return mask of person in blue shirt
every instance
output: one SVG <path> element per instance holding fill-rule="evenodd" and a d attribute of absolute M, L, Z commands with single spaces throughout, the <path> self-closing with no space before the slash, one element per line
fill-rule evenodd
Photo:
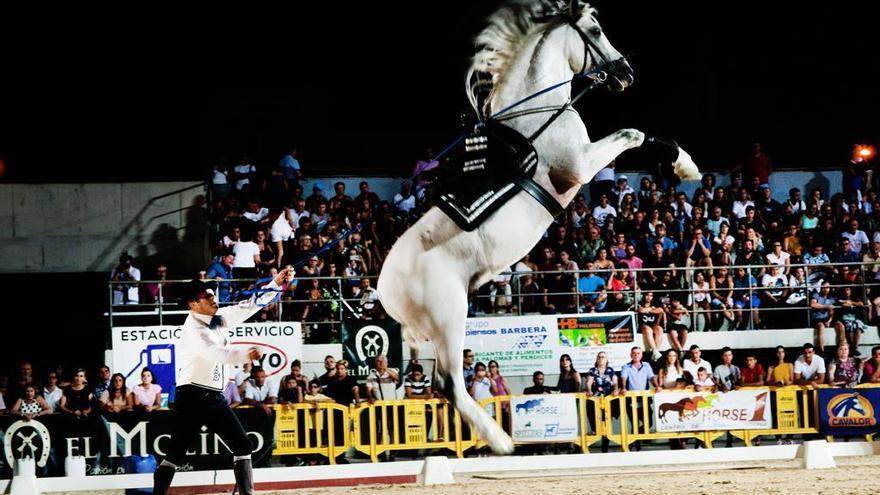
<path fill-rule="evenodd" d="M 294 147 L 291 147 L 286 155 L 281 159 L 280 164 L 285 180 L 291 185 L 295 184 L 302 176 L 300 164 L 297 159 L 298 150 Z"/>
<path fill-rule="evenodd" d="M 598 311 L 603 311 L 607 301 L 607 297 L 604 279 L 596 275 L 594 271 L 596 264 L 592 261 L 588 261 L 585 267 L 586 275 L 582 275 L 577 284 L 580 295 L 580 302 L 586 312 Z"/>
<path fill-rule="evenodd" d="M 754 276 L 748 274 L 744 268 L 736 268 L 736 272 L 733 278 L 734 289 L 733 304 L 736 309 L 737 329 L 743 330 L 749 322 L 745 315 L 745 310 L 750 310 L 753 324 L 756 328 L 761 325 L 761 321 L 757 309 L 762 305 L 756 289 L 760 287 Z"/>
<path fill-rule="evenodd" d="M 234 279 L 232 266 L 234 261 L 235 256 L 231 249 L 224 252 L 219 259 L 214 261 L 208 269 L 205 275 L 206 279 L 212 279 L 217 281 L 217 298 L 218 302 L 230 302 L 234 288 L 234 283 L 227 280 Z"/>

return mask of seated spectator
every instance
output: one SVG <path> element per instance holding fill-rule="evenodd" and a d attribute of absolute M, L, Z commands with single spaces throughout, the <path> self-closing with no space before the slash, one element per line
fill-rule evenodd
<path fill-rule="evenodd" d="M 835 263 L 841 263 L 858 264 L 862 257 L 860 253 L 857 253 L 851 250 L 851 244 L 849 239 L 845 238 L 841 238 L 839 241 L 839 248 L 831 260 Z"/>
<path fill-rule="evenodd" d="M 411 366 L 410 372 L 406 377 L 404 381 L 405 398 L 410 399 L 420 399 L 427 400 L 433 398 L 433 392 L 430 377 L 424 374 L 423 365 L 416 363 Z"/>
<path fill-rule="evenodd" d="M 120 373 L 115 373 L 111 379 L 111 384 L 109 388 L 103 392 L 100 398 L 101 409 L 105 412 L 110 413 L 118 413 L 132 410 L 132 398 L 129 394 L 126 386 L 124 376 Z"/>
<path fill-rule="evenodd" d="M 733 297 L 733 279 L 726 266 L 720 266 L 709 279 L 712 312 L 711 314 L 713 318 L 712 329 L 719 330 L 726 319 L 731 324 L 736 320 L 733 311 L 734 306 Z"/>
<path fill-rule="evenodd" d="M 772 386 L 787 386 L 794 383 L 794 368 L 793 364 L 785 361 L 786 352 L 784 347 L 780 345 L 776 347 L 776 361 L 767 369 L 766 384 Z"/>
<path fill-rule="evenodd" d="M 810 312 L 811 322 L 814 327 L 816 335 L 816 342 L 820 352 L 825 353 L 825 345 L 824 332 L 825 328 L 833 326 L 835 328 L 838 344 L 845 341 L 845 329 L 839 319 L 835 317 L 835 306 L 838 300 L 831 295 L 830 286 L 829 282 L 824 282 L 821 287 L 820 291 L 812 296 L 810 304 L 811 311 Z"/>
<path fill-rule="evenodd" d="M 692 236 L 688 241 L 685 247 L 685 265 L 689 267 L 692 266 L 712 266 L 712 245 L 708 237 L 703 236 L 703 229 L 700 227 L 695 227 Z"/>
<path fill-rule="evenodd" d="M 615 265 L 615 269 L 611 278 L 610 285 L 611 289 L 606 307 L 608 311 L 626 311 L 630 309 L 634 302 L 633 297 L 633 287 L 629 280 L 627 267 L 623 265 Z"/>
<path fill-rule="evenodd" d="M 783 239 L 783 243 L 782 250 L 799 260 L 800 260 L 804 252 L 800 239 L 798 231 L 798 226 L 795 224 L 790 224 L 787 232 Z"/>
<path fill-rule="evenodd" d="M 167 281 L 167 266 L 161 263 L 157 268 L 155 274 L 155 281 L 143 284 L 143 290 L 142 299 L 144 303 L 157 303 L 161 304 L 167 301 L 171 295 L 170 293 L 173 289 L 173 285 Z"/>
<path fill-rule="evenodd" d="M 813 344 L 807 343 L 803 347 L 803 354 L 796 359 L 794 366 L 794 383 L 798 385 L 808 385 L 815 386 L 825 383 L 826 369 L 824 359 L 820 356 L 816 355 Z"/>
<path fill-rule="evenodd" d="M 483 362 L 477 362 L 474 367 L 475 371 L 474 378 L 472 379 L 468 388 L 468 392 L 475 401 L 479 402 L 492 397 L 497 394 L 497 386 L 495 382 L 488 377 L 486 366 Z M 486 411 L 490 416 L 494 417 L 495 411 L 494 403 L 490 403 L 485 407 Z"/>
<path fill-rule="evenodd" d="M 544 385 L 544 376 L 543 372 L 539 371 L 535 371 L 532 378 L 533 380 L 533 385 L 524 389 L 523 392 L 524 395 L 539 395 L 548 394 L 552 393 L 552 389 Z"/>
<path fill-rule="evenodd" d="M 19 415 L 28 421 L 36 417 L 52 413 L 52 409 L 42 397 L 38 395 L 36 386 L 32 384 L 25 387 L 23 396 L 17 400 L 10 411 L 12 415 Z"/>
<path fill-rule="evenodd" d="M 639 330 L 643 337 L 646 352 L 652 352 L 652 360 L 657 361 L 661 356 L 659 349 L 661 336 L 666 323 L 666 313 L 663 308 L 654 306 L 654 293 L 650 291 L 644 293 L 641 303 L 637 307 L 637 319 Z"/>
<path fill-rule="evenodd" d="M 751 275 L 743 267 L 738 267 L 733 278 L 734 292 L 734 297 L 733 302 L 736 309 L 735 315 L 737 322 L 737 329 L 742 330 L 749 326 L 749 316 L 750 314 L 754 328 L 760 327 L 761 320 L 757 310 L 760 306 L 760 301 L 759 297 L 754 289 L 758 287 L 755 277 Z"/>
<path fill-rule="evenodd" d="M 92 414 L 92 406 L 93 396 L 88 389 L 86 381 L 86 373 L 84 369 L 80 368 L 75 371 L 71 385 L 63 391 L 63 395 L 59 404 L 61 411 L 67 413 L 79 418 L 86 417 Z"/>
<path fill-rule="evenodd" d="M 732 350 L 728 347 L 724 347 L 721 351 L 722 364 L 719 364 L 715 369 L 713 374 L 719 391 L 726 392 L 739 388 L 742 381 L 742 374 L 740 368 L 733 364 L 733 355 Z"/>
<path fill-rule="evenodd" d="M 880 280 L 880 242 L 871 242 L 870 249 L 862 256 L 862 262 L 865 263 L 864 268 L 866 270 L 865 279 L 868 282 Z"/>
<path fill-rule="evenodd" d="M 852 287 L 849 286 L 840 288 L 841 296 L 837 302 L 839 307 L 840 322 L 844 328 L 845 334 L 845 341 L 851 346 L 853 356 L 858 357 L 861 355 L 858 349 L 862 334 L 867 330 L 867 326 L 864 322 L 866 318 L 864 307 L 864 303 L 861 298 L 854 296 Z M 848 268 L 842 265 L 841 270 Z"/>
<path fill-rule="evenodd" d="M 620 375 L 620 385 L 619 392 L 624 395 L 626 391 L 640 391 L 658 388 L 657 378 L 650 365 L 642 362 L 642 349 L 634 346 L 631 350 L 631 361 L 625 364 L 622 369 Z"/>
<path fill-rule="evenodd" d="M 694 320 L 693 322 L 695 330 L 708 330 L 711 326 L 709 321 L 710 301 L 711 297 L 709 284 L 706 280 L 705 274 L 701 271 L 694 272 L 694 279 L 691 284 L 692 290 L 688 297 L 688 306 L 694 309 Z"/>
<path fill-rule="evenodd" d="M 302 366 L 300 359 L 296 359 L 291 363 L 290 374 L 283 377 L 281 383 L 283 384 L 282 389 L 285 389 L 289 383 L 288 379 L 293 379 L 293 385 L 299 389 L 303 395 L 308 392 L 308 385 L 309 379 L 301 372 Z"/>
<path fill-rule="evenodd" d="M 162 387 L 154 382 L 154 376 L 151 368 L 145 367 L 141 373 L 141 383 L 135 386 L 132 392 L 132 405 L 134 410 L 149 412 L 162 407 Z"/>
<path fill-rule="evenodd" d="M 233 274 L 233 264 L 235 260 L 235 253 L 231 250 L 227 250 L 221 254 L 220 258 L 214 261 L 208 269 L 205 275 L 206 279 L 217 281 L 217 288 L 216 297 L 218 302 L 231 302 L 234 289 L 234 282 L 229 281 L 235 278 Z"/>
<path fill-rule="evenodd" d="M 257 224 L 266 224 L 269 216 L 269 209 L 260 205 L 259 201 L 253 198 L 248 200 L 246 204 L 245 210 L 242 214 L 242 217 L 253 223 L 251 224 L 245 222 L 248 232 L 252 232 L 255 228 Z"/>
<path fill-rule="evenodd" d="M 318 211 L 318 205 L 323 204 L 327 205 L 328 201 L 327 198 L 323 195 L 324 185 L 317 181 L 312 188 L 313 193 L 305 201 L 305 208 L 309 211 L 314 213 L 314 212 Z"/>
<path fill-rule="evenodd" d="M 594 272 L 595 264 L 593 261 L 587 261 L 585 267 L 586 273 L 579 277 L 577 284 L 577 289 L 580 296 L 580 302 L 581 306 L 585 312 L 604 311 L 607 300 L 607 294 L 605 286 L 605 280 L 600 277 Z"/>
<path fill-rule="evenodd" d="M 761 307 L 765 309 L 763 321 L 772 329 L 778 326 L 776 322 L 780 322 L 780 313 L 775 309 L 783 307 L 788 291 L 787 287 L 788 283 L 787 277 L 781 271 L 781 267 L 775 264 L 770 266 L 768 273 L 765 273 L 761 279 L 761 286 L 765 289 L 760 292 L 762 299 Z"/>
<path fill-rule="evenodd" d="M 688 330 L 691 323 L 688 310 L 680 301 L 673 299 L 669 305 L 665 308 L 667 315 L 667 332 L 670 344 L 676 351 L 681 352 L 686 344 L 688 335 Z"/>
<path fill-rule="evenodd" d="M 705 367 L 699 367 L 693 383 L 694 387 L 697 392 L 703 391 L 712 392 L 716 392 L 716 385 L 714 379 Z"/>
<path fill-rule="evenodd" d="M 753 352 L 749 352 L 746 356 L 746 366 L 740 369 L 742 378 L 741 385 L 744 387 L 754 387 L 763 386 L 765 383 L 765 373 L 763 367 L 757 360 L 757 355 Z"/>
<path fill-rule="evenodd" d="M 853 358 L 849 356 L 849 345 L 843 341 L 837 348 L 836 357 L 828 364 L 827 373 L 828 384 L 832 386 L 843 387 L 853 387 L 857 385 L 859 380 L 860 366 Z"/>
<path fill-rule="evenodd" d="M 60 402 L 63 392 L 62 388 L 58 385 L 59 379 L 57 371 L 50 371 L 47 375 L 47 384 L 43 389 L 42 396 L 43 398 L 49 406 L 52 412 L 58 412 Z"/>
<path fill-rule="evenodd" d="M 644 267 L 651 269 L 642 273 L 644 276 L 644 281 L 647 286 L 654 286 L 662 276 L 662 271 L 670 271 L 674 276 L 675 272 L 675 266 L 673 258 L 666 254 L 660 241 L 655 240 L 652 245 L 651 252 L 644 263 Z"/>
<path fill-rule="evenodd" d="M 712 260 L 714 266 L 722 266 L 732 264 L 734 248 L 736 240 L 730 233 L 730 225 L 726 222 L 721 222 L 718 233 L 713 237 L 712 244 Z"/>
<path fill-rule="evenodd" d="M 254 365 L 251 379 L 245 381 L 243 404 L 261 408 L 267 415 L 271 415 L 274 411 L 271 406 L 277 402 L 278 392 L 267 379 L 266 371 L 261 367 Z"/>

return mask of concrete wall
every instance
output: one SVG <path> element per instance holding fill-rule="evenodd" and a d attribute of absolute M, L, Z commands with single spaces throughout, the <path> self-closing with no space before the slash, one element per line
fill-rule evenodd
<path fill-rule="evenodd" d="M 0 184 L 0 273 L 81 272 L 103 272 L 112 269 L 122 251 L 127 251 L 138 260 L 137 267 L 152 266 L 158 262 L 173 263 L 175 267 L 197 269 L 206 263 L 206 216 L 204 206 L 205 191 L 201 183 L 185 182 L 159 182 L 153 183 L 95 184 Z"/>

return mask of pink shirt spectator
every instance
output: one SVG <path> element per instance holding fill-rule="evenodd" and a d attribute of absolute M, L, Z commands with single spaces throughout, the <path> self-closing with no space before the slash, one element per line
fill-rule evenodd
<path fill-rule="evenodd" d="M 161 386 L 157 384 L 151 384 L 145 389 L 142 384 L 139 384 L 134 387 L 132 392 L 135 400 L 135 405 L 146 406 L 151 406 L 155 404 L 157 396 L 161 395 L 162 390 Z"/>

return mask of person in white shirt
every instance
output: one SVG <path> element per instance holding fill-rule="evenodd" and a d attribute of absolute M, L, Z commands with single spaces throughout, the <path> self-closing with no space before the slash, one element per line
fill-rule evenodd
<path fill-rule="evenodd" d="M 738 220 L 745 218 L 746 214 L 746 209 L 750 206 L 754 207 L 754 202 L 749 199 L 748 192 L 744 187 L 739 190 L 739 196 L 737 200 L 733 202 L 732 208 L 732 212 Z"/>
<path fill-rule="evenodd" d="M 233 167 L 233 176 L 236 180 L 235 185 L 235 190 L 241 190 L 246 185 L 250 185 L 250 178 L 256 174 L 256 167 L 248 162 L 248 158 L 245 154 L 238 164 Z"/>
<path fill-rule="evenodd" d="M 616 217 L 617 213 L 614 207 L 612 207 L 609 203 L 608 195 L 602 194 L 599 200 L 599 205 L 593 208 L 592 213 L 598 227 L 603 227 L 607 216 L 612 215 Z"/>
<path fill-rule="evenodd" d="M 223 395 L 227 382 L 227 366 L 257 359 L 262 355 L 256 347 L 245 349 L 233 347 L 228 338 L 230 330 L 276 299 L 277 295 L 292 278 L 292 271 L 285 267 L 266 287 L 266 291 L 234 306 L 219 307 L 213 292 L 205 282 L 193 280 L 182 291 L 181 301 L 189 310 L 189 314 L 181 329 L 181 342 L 176 346 L 177 384 L 174 405 L 175 421 L 166 456 L 154 473 L 153 494 L 166 495 L 171 485 L 177 466 L 185 460 L 186 452 L 198 437 L 202 425 L 206 424 L 231 448 L 234 461 L 233 469 L 237 487 L 242 495 L 252 495 L 254 491 L 251 457 L 252 446 L 245 431 Z"/>
<path fill-rule="evenodd" d="M 825 363 L 823 358 L 815 354 L 814 346 L 807 342 L 803 347 L 803 353 L 795 362 L 794 367 L 795 385 L 814 385 L 824 384 L 826 371 Z"/>
<path fill-rule="evenodd" d="M 113 288 L 113 305 L 135 304 L 139 304 L 139 290 L 137 282 L 141 280 L 141 273 L 139 269 L 133 266 L 133 257 L 126 252 L 121 255 L 119 259 L 119 263 L 112 271 L 111 276 L 111 280 L 116 283 L 112 284 Z"/>
<path fill-rule="evenodd" d="M 683 366 L 684 370 L 690 372 L 692 377 L 696 378 L 698 369 L 701 368 L 705 368 L 708 372 L 714 369 L 708 361 L 701 359 L 701 349 L 696 345 L 692 345 L 689 350 L 690 358 L 684 361 Z"/>
<path fill-rule="evenodd" d="M 260 249 L 258 245 L 249 238 L 234 244 L 232 250 L 235 256 L 233 263 L 233 269 L 247 269 L 243 273 L 254 272 L 249 276 L 245 276 L 242 278 L 249 278 L 255 276 L 256 272 L 255 268 L 260 262 Z M 234 273 L 242 273 L 240 270 Z"/>
<path fill-rule="evenodd" d="M 267 378 L 265 370 L 261 367 L 255 366 L 252 371 L 252 378 L 244 382 L 244 396 L 242 402 L 243 404 L 261 408 L 265 414 L 270 415 L 275 411 L 270 407 L 277 402 L 278 390 Z"/>
<path fill-rule="evenodd" d="M 850 240 L 849 245 L 850 251 L 860 256 L 867 247 L 869 247 L 869 240 L 865 232 L 859 229 L 859 225 L 858 220 L 852 219 L 850 222 L 850 227 L 849 231 L 843 232 L 840 237 Z"/>
<path fill-rule="evenodd" d="M 404 213 L 409 213 L 416 207 L 416 196 L 411 193 L 411 186 L 409 181 L 403 181 L 401 184 L 400 192 L 393 197 L 393 206 L 400 211 Z"/>

